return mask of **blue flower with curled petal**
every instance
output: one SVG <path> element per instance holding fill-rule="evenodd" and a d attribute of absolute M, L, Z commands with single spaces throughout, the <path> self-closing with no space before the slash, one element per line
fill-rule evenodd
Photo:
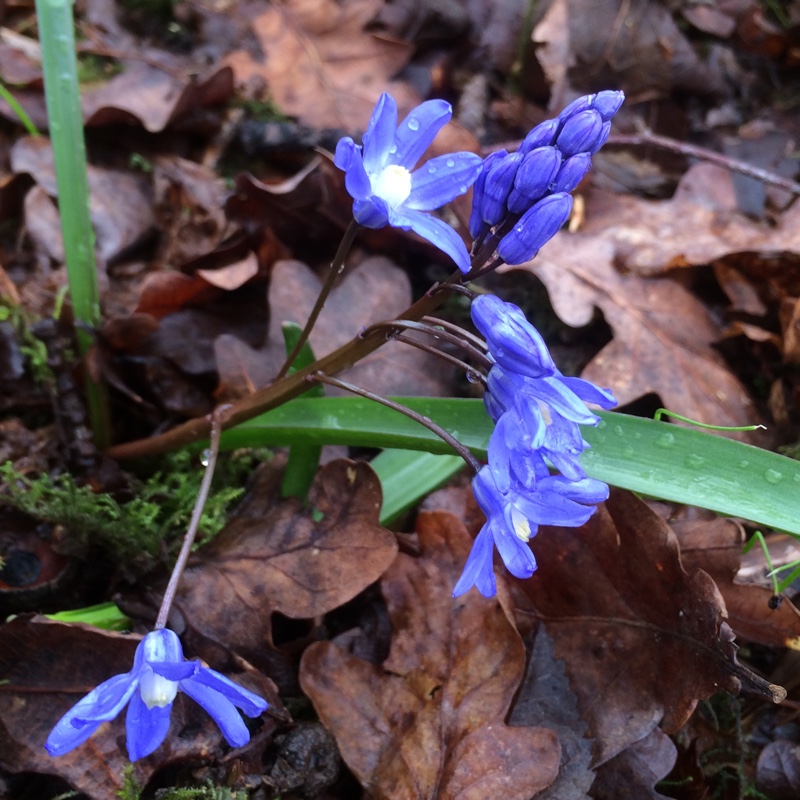
<path fill-rule="evenodd" d="M 48 737 L 45 747 L 52 757 L 63 755 L 88 740 L 102 723 L 113 719 L 128 705 L 126 724 L 128 753 L 132 762 L 148 755 L 159 747 L 167 735 L 172 705 L 178 691 L 183 691 L 204 708 L 219 726 L 223 735 L 231 746 L 240 747 L 249 742 L 250 736 L 237 708 L 252 718 L 260 715 L 268 706 L 266 701 L 197 661 L 185 661 L 178 636 L 170 630 L 160 629 L 147 634 L 136 649 L 133 668 L 130 672 L 115 676 L 96 687 L 63 716 Z"/>
<path fill-rule="evenodd" d="M 470 265 L 466 247 L 456 231 L 446 223 L 426 212 L 439 208 L 468 190 L 482 169 L 482 159 L 474 153 L 460 152 L 433 158 L 416 171 L 412 171 L 439 131 L 452 117 L 452 107 L 443 100 L 428 101 L 415 108 L 398 127 L 397 120 L 397 107 L 393 98 L 384 92 L 379 99 L 363 137 L 363 146 L 356 145 L 350 136 L 338 141 L 334 163 L 346 173 L 345 180 L 347 191 L 354 198 L 353 213 L 358 224 L 371 228 L 390 226 L 413 231 L 449 255 L 463 273 L 469 272 Z"/>
<path fill-rule="evenodd" d="M 608 498 L 608 488 L 604 483 L 590 479 L 571 481 L 560 476 L 551 476 L 544 466 L 540 478 L 532 491 L 522 489 L 513 483 L 504 488 L 499 487 L 491 468 L 485 465 L 473 480 L 472 486 L 476 500 L 488 519 L 476 538 L 463 571 L 453 591 L 454 598 L 462 595 L 474 585 L 485 598 L 496 594 L 496 581 L 493 568 L 493 552 L 496 547 L 507 569 L 515 576 L 522 579 L 529 578 L 538 567 L 528 542 L 537 533 L 539 525 L 544 524 L 578 527 L 586 522 L 595 510 L 594 504 Z"/>

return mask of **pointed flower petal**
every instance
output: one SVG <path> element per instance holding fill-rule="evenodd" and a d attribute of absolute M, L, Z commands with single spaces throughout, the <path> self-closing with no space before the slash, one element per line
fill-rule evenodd
<path fill-rule="evenodd" d="M 445 222 L 428 214 L 416 211 L 410 210 L 397 214 L 392 222 L 393 226 L 412 230 L 451 257 L 461 272 L 466 273 L 470 268 L 469 254 L 463 241 L 456 231 Z"/>
<path fill-rule="evenodd" d="M 414 210 L 427 211 L 441 207 L 467 191 L 482 169 L 483 161 L 478 155 L 468 152 L 460 152 L 452 154 L 440 156 L 430 160 L 411 175 L 411 192 L 404 204 L 405 208 Z"/>
<path fill-rule="evenodd" d="M 129 757 L 132 762 L 149 755 L 157 749 L 163 742 L 169 730 L 172 703 L 162 706 L 154 706 L 149 709 L 139 694 L 135 693 L 131 699 L 126 718 L 127 745 Z"/>
<path fill-rule="evenodd" d="M 390 150 L 394 140 L 398 114 L 396 102 L 389 94 L 383 93 L 380 97 L 371 117 L 368 127 L 363 136 L 363 166 L 367 173 L 374 173 L 379 171 L 389 162 Z"/>
<path fill-rule="evenodd" d="M 240 747 L 247 743 L 250 738 L 249 732 L 239 713 L 231 702 L 224 696 L 210 687 L 206 686 L 194 679 L 190 679 L 182 683 L 182 690 L 203 707 L 219 727 L 225 738 L 231 746 Z"/>
<path fill-rule="evenodd" d="M 446 101 L 437 99 L 425 102 L 411 111 L 397 129 L 394 145 L 397 150 L 390 152 L 388 163 L 400 165 L 411 171 L 428 148 L 441 128 L 452 118 L 452 107 Z"/>

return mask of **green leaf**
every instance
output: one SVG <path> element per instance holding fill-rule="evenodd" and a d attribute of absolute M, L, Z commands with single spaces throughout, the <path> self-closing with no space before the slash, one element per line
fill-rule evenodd
<path fill-rule="evenodd" d="M 381 481 L 383 493 L 383 503 L 380 518 L 381 525 L 391 524 L 395 519 L 448 480 L 455 474 L 466 466 L 465 461 L 458 455 L 436 455 L 426 452 L 390 449 L 383 451 L 370 462 Z"/>
<path fill-rule="evenodd" d="M 795 534 L 800 534 L 800 465 L 792 459 L 718 436 L 652 420 L 605 412 L 598 428 L 583 428 L 583 435 L 592 446 L 582 459 L 589 476 L 645 495 L 702 507 L 726 515 L 740 517 Z M 224 448 L 264 445 L 335 444 L 406 449 L 452 454 L 446 444 L 421 424 L 363 398 L 300 398 L 223 433 Z M 426 398 L 393 398 L 447 428 L 479 458 L 485 458 L 488 439 L 493 427 L 481 400 Z"/>

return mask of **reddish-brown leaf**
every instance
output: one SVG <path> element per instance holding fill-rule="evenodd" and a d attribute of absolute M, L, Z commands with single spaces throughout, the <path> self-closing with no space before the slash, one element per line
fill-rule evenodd
<path fill-rule="evenodd" d="M 332 643 L 319 643 L 306 650 L 301 665 L 301 682 L 327 728 L 333 732 L 345 760 L 373 797 L 460 800 L 494 797 L 525 800 L 554 781 L 558 768 L 560 747 L 555 733 L 547 728 L 510 728 L 503 721 L 524 669 L 524 646 L 499 601 L 472 594 L 455 600 L 450 595 L 471 544 L 464 526 L 452 515 L 442 512 L 423 513 L 417 523 L 422 556 L 400 555 L 383 580 L 383 588 L 394 630 L 391 653 L 381 669 L 348 654 Z"/>
<path fill-rule="evenodd" d="M 524 596 L 519 599 L 518 617 L 522 630 L 543 621 L 554 642 L 556 657 L 563 660 L 591 738 L 595 740 L 597 761 L 601 764 L 648 735 L 659 722 L 664 732 L 674 732 L 685 722 L 699 700 L 721 690 L 737 692 L 742 685 L 771 700 L 780 700 L 786 693 L 756 677 L 737 662 L 733 634 L 724 622 L 725 610 L 719 591 L 708 574 L 697 568 L 687 573 L 681 565 L 678 541 L 668 525 L 643 502 L 630 493 L 613 489 L 609 500 L 582 529 L 543 528 L 532 544 L 540 567 L 532 579 L 517 584 Z"/>
<path fill-rule="evenodd" d="M 325 613 L 345 603 L 382 575 L 398 552 L 395 537 L 377 523 L 381 504 L 380 483 L 367 463 L 342 459 L 325 465 L 318 473 L 305 506 L 298 499 L 279 500 L 279 474 L 271 467 L 262 468 L 240 510 L 211 544 L 191 561 L 175 605 L 195 634 L 208 641 L 222 644 L 258 664 L 263 663 L 265 646 L 271 641 L 271 614 L 277 611 L 290 618 L 311 618 Z"/>

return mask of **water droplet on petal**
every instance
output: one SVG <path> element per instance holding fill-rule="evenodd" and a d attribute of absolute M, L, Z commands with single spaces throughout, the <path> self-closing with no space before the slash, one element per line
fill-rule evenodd
<path fill-rule="evenodd" d="M 407 124 L 409 129 L 415 132 L 419 130 L 420 126 L 419 120 L 413 117 L 408 120 Z"/>
<path fill-rule="evenodd" d="M 434 166 L 430 166 L 428 167 L 428 171 L 430 174 L 434 174 L 437 170 L 438 169 Z"/>
<path fill-rule="evenodd" d="M 393 143 L 389 148 L 389 154 L 394 155 L 397 151 L 397 144 Z"/>
<path fill-rule="evenodd" d="M 764 477 L 767 482 L 774 485 L 780 483 L 783 478 L 783 474 L 779 471 L 772 469 L 767 469 L 764 474 Z"/>
<path fill-rule="evenodd" d="M 446 164 L 448 168 L 453 168 L 455 165 L 455 161 L 451 158 L 446 161 Z"/>

